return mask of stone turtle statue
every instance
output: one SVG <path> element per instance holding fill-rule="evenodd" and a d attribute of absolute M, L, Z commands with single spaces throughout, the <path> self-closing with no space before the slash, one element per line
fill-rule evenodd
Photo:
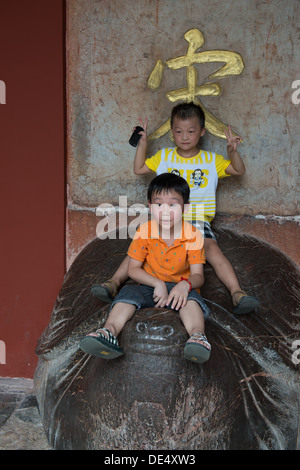
<path fill-rule="evenodd" d="M 165 449 L 169 450 L 266 449 L 299 449 L 299 366 L 295 360 L 294 340 L 299 339 L 299 271 L 295 265 L 277 250 L 256 239 L 225 230 L 218 232 L 220 247 L 236 269 L 242 287 L 260 300 L 259 311 L 238 317 L 233 315 L 230 295 L 209 266 L 205 266 L 205 285 L 202 292 L 212 312 L 206 323 L 206 334 L 212 346 L 211 358 L 206 364 L 198 365 L 184 359 L 182 353 L 187 334 L 177 314 L 169 309 L 145 309 L 137 312 L 118 338 L 125 355 L 110 362 L 88 355 L 79 349 L 80 339 L 87 333 L 104 324 L 109 308 L 91 295 L 90 290 L 92 285 L 110 277 L 125 256 L 130 240 L 94 240 L 79 254 L 67 274 L 53 310 L 49 324 L 39 340 L 36 350 L 39 359 L 34 379 L 40 413 L 49 442 L 56 449 Z"/>

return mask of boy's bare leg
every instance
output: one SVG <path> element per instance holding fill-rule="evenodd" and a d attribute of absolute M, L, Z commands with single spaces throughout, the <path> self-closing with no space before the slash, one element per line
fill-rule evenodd
<path fill-rule="evenodd" d="M 186 305 L 179 310 L 180 317 L 189 335 L 191 336 L 195 333 L 199 332 L 204 334 L 205 330 L 205 325 L 203 313 L 201 308 L 197 302 L 193 300 L 189 300 Z"/>
<path fill-rule="evenodd" d="M 237 291 L 241 290 L 239 282 L 231 264 L 222 252 L 217 243 L 214 239 L 209 238 L 205 238 L 204 243 L 204 247 L 207 261 L 210 263 L 218 277 L 228 289 L 232 295 Z"/>
<path fill-rule="evenodd" d="M 214 239 L 206 238 L 204 240 L 204 247 L 207 261 L 211 264 L 216 274 L 230 292 L 235 307 L 233 312 L 238 314 L 243 313 L 248 313 L 258 306 L 258 300 L 254 297 L 248 295 L 242 290 L 232 265 L 222 252 L 217 243 Z"/>
<path fill-rule="evenodd" d="M 125 324 L 131 319 L 134 314 L 136 310 L 136 306 L 131 304 L 121 302 L 115 304 L 112 308 L 110 312 L 107 320 L 103 328 L 107 328 L 113 335 L 117 337 L 122 330 Z"/>
<path fill-rule="evenodd" d="M 121 286 L 128 278 L 128 271 L 129 259 L 128 254 L 124 259 L 120 265 L 117 270 L 110 279 L 108 279 L 100 284 L 96 284 L 92 286 L 91 291 L 93 295 L 104 302 L 111 303 L 114 298 L 118 292 Z"/>
<path fill-rule="evenodd" d="M 129 260 L 129 256 L 127 255 L 122 262 L 115 273 L 114 272 L 113 276 L 110 278 L 117 284 L 118 288 L 128 279 L 128 270 Z"/>
<path fill-rule="evenodd" d="M 187 359 L 197 363 L 201 363 L 205 362 L 209 359 L 211 351 L 211 347 L 204 333 L 204 317 L 203 312 L 199 304 L 193 300 L 187 302 L 186 306 L 180 309 L 180 317 L 186 329 L 190 336 L 184 347 L 184 357 Z"/>

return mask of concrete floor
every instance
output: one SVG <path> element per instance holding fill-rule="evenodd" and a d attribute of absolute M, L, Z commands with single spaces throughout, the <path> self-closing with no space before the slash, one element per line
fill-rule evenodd
<path fill-rule="evenodd" d="M 0 378 L 0 450 L 51 450 L 45 434 L 39 413 L 33 384 L 33 380 L 21 378 Z"/>

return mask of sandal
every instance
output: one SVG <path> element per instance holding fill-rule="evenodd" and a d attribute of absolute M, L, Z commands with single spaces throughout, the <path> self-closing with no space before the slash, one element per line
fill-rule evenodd
<path fill-rule="evenodd" d="M 209 359 L 211 352 L 211 346 L 207 339 L 205 335 L 199 332 L 193 334 L 186 343 L 184 349 L 184 357 L 189 360 L 195 362 L 200 363 L 204 363 Z M 202 342 L 200 343 L 196 341 Z"/>
<path fill-rule="evenodd" d="M 232 298 L 234 307 L 233 313 L 236 314 L 246 314 L 250 312 L 257 307 L 258 307 L 259 303 L 257 299 L 255 297 L 247 295 L 244 291 L 240 290 L 232 294 Z"/>
<path fill-rule="evenodd" d="M 109 279 L 101 284 L 97 284 L 93 285 L 91 289 L 91 293 L 96 297 L 102 301 L 106 303 L 111 303 L 116 295 L 118 291 L 118 287 L 116 283 L 111 279 Z"/>
<path fill-rule="evenodd" d="M 113 359 L 122 355 L 123 355 L 123 351 L 119 346 L 117 338 L 106 328 L 100 328 L 94 332 L 87 335 L 80 341 L 80 349 L 89 354 L 106 359 Z"/>

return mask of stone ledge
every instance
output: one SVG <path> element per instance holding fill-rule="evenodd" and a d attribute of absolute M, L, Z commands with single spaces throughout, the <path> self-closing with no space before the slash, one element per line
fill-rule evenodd
<path fill-rule="evenodd" d="M 225 214 L 219 213 L 212 223 L 212 227 L 220 228 L 224 227 L 235 231 L 242 234 L 247 234 L 257 238 L 269 244 L 278 249 L 292 260 L 296 265 L 300 266 L 299 231 L 299 217 L 284 217 L 256 215 L 245 215 Z M 98 224 L 104 217 L 97 216 L 95 210 L 81 208 L 80 210 L 69 208 L 67 211 L 67 244 L 66 248 L 67 264 L 68 269 L 76 257 L 86 245 L 97 237 L 96 229 Z M 117 211 L 116 226 L 119 227 L 119 218 Z M 128 217 L 128 224 L 136 218 L 135 217 Z"/>

